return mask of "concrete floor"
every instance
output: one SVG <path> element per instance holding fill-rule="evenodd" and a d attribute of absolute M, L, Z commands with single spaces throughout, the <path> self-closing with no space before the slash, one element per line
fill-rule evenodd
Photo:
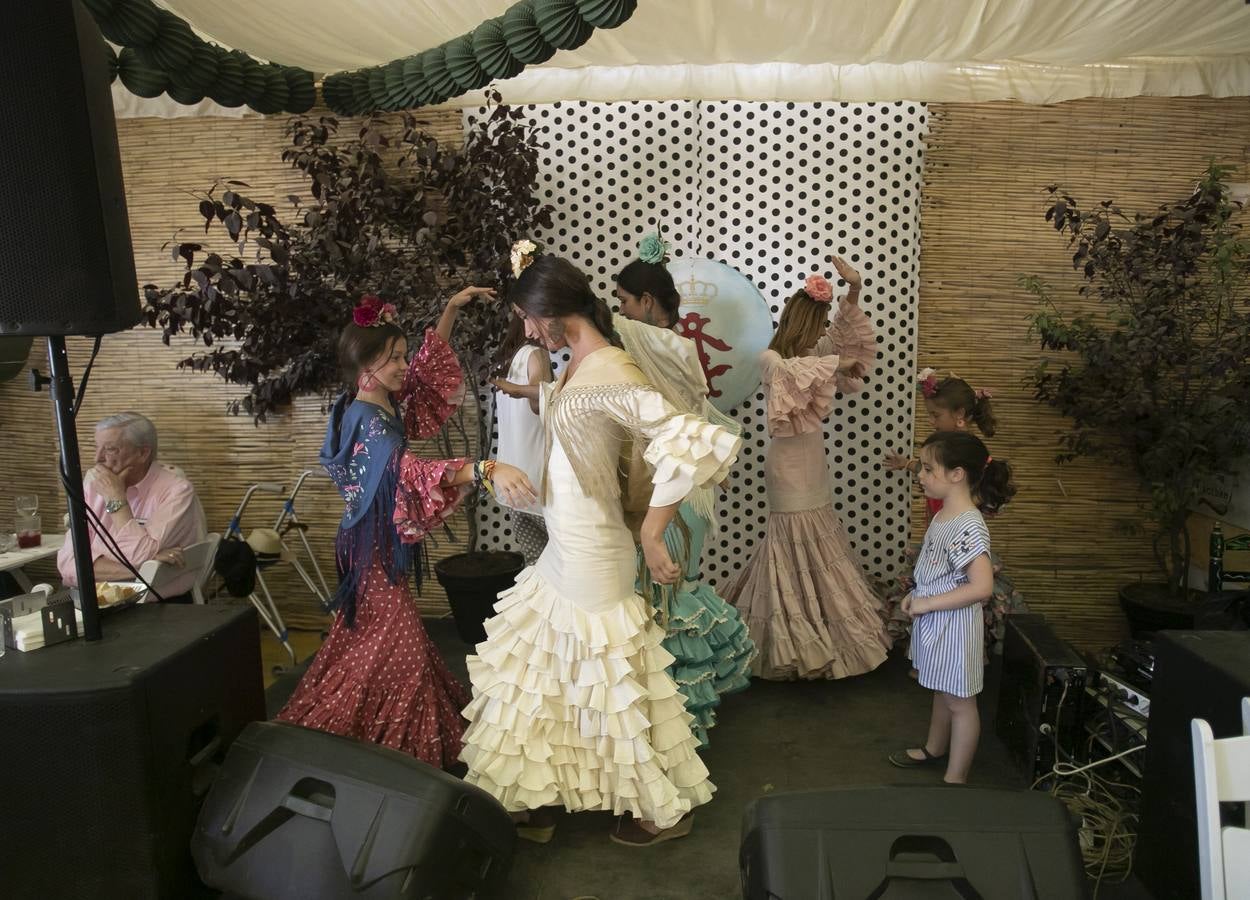
<path fill-rule="evenodd" d="M 892 659 L 875 672 L 853 679 L 832 682 L 770 683 L 756 680 L 746 692 L 726 698 L 704 758 L 718 791 L 713 801 L 698 810 L 692 835 L 654 848 L 635 849 L 616 845 L 607 838 L 614 818 L 603 813 L 560 814 L 555 838 L 547 846 L 520 841 L 511 874 L 509 900 L 571 900 L 576 897 L 603 900 L 728 900 L 741 896 L 737 858 L 742 815 L 749 801 L 773 792 L 853 786 L 931 784 L 941 780 L 939 770 L 897 770 L 885 761 L 889 752 L 924 738 L 931 696 L 908 677 L 906 660 Z M 1024 782 L 992 728 L 996 672 L 992 667 L 987 690 L 981 697 L 984 732 L 971 781 L 981 786 L 1024 787 Z M 458 640 L 450 620 L 431 620 L 426 626 L 454 672 L 464 679 L 466 646 Z M 272 714 L 295 686 L 293 673 L 279 678 L 268 691 Z M 1103 885 L 1099 898 L 1148 898 L 1133 884 L 1121 886 Z"/>

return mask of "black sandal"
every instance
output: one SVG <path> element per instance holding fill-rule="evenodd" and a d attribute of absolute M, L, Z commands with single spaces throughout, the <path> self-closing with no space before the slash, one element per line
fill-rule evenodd
<path fill-rule="evenodd" d="M 946 754 L 934 755 L 929 752 L 926 745 L 922 743 L 919 748 L 924 757 L 920 759 L 915 758 L 905 749 L 892 754 L 887 758 L 891 764 L 899 768 L 913 768 L 929 766 L 936 763 L 942 762 L 946 759 Z"/>

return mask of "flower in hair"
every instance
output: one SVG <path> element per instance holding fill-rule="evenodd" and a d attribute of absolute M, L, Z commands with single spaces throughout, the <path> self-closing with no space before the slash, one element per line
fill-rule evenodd
<path fill-rule="evenodd" d="M 993 396 L 992 392 L 988 389 L 983 388 L 979 388 L 974 391 L 975 397 L 980 400 L 987 399 L 991 399 Z"/>
<path fill-rule="evenodd" d="M 814 273 L 806 279 L 804 289 L 808 296 L 813 300 L 820 303 L 831 303 L 833 298 L 833 291 L 829 281 L 822 276 Z"/>
<path fill-rule="evenodd" d="M 655 232 L 645 236 L 639 244 L 638 255 L 641 261 L 652 264 L 664 264 L 669 256 L 670 244 L 662 239 L 659 233 Z"/>
<path fill-rule="evenodd" d="M 514 278 L 519 278 L 521 274 L 533 261 L 539 252 L 538 245 L 527 239 L 515 241 L 511 250 L 511 269 Z"/>
<path fill-rule="evenodd" d="M 918 374 L 918 382 L 924 398 L 932 398 L 937 393 L 937 383 L 936 370 L 930 367 L 926 367 Z"/>
<path fill-rule="evenodd" d="M 397 310 L 393 304 L 384 303 L 377 295 L 363 295 L 353 312 L 353 322 L 360 327 L 374 327 L 384 324 L 395 324 L 397 320 Z"/>

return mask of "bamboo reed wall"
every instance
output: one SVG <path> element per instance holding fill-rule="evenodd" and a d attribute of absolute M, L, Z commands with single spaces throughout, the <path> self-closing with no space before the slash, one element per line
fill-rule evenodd
<path fill-rule="evenodd" d="M 291 481 L 304 468 L 319 470 L 306 484 L 297 503 L 330 584 L 334 586 L 333 537 L 343 507 L 335 489 L 315 465 L 326 422 L 317 398 L 303 399 L 287 414 L 255 427 L 249 417 L 226 415 L 226 401 L 243 393 L 213 376 L 176 370 L 176 362 L 195 349 L 190 337 L 163 347 L 159 330 L 140 327 L 105 338 L 88 386 L 78 429 L 86 466 L 91 464 L 94 422 L 113 412 L 134 408 L 153 419 L 159 430 L 161 459 L 181 466 L 196 486 L 212 531 L 223 531 L 248 484 L 263 481 Z M 233 120 L 203 118 L 119 120 L 118 129 L 139 283 L 173 284 L 183 270 L 161 247 L 181 227 L 189 227 L 185 240 L 204 233 L 192 192 L 206 190 L 217 177 L 247 181 L 246 194 L 289 210 L 288 194 L 308 195 L 301 176 L 281 162 L 286 117 Z M 63 531 L 60 521 L 65 505 L 56 479 L 56 442 L 50 395 L 32 393 L 23 377 L 0 385 L 0 444 L 4 449 L 0 473 L 8 487 L 0 497 L 0 527 L 10 528 L 16 487 L 39 493 L 45 531 Z M 270 579 L 281 608 L 291 626 L 324 627 L 325 621 L 311 595 L 287 567 L 280 567 Z M 460 143 L 463 135 L 460 110 L 435 110 L 421 117 L 421 126 L 445 143 Z M 257 494 L 244 515 L 244 528 L 269 527 L 277 517 L 280 498 Z M 445 598 L 432 578 L 422 590 L 425 611 L 445 611 Z M 70 365 L 79 374 L 90 353 L 90 340 L 69 340 Z M 29 363 L 47 372 L 45 347 L 36 340 Z M 431 554 L 434 559 L 455 551 L 459 543 L 441 537 Z M 228 239 L 210 232 L 208 245 L 229 252 Z M 340 133 L 351 135 L 360 123 L 345 119 Z M 36 572 L 54 574 L 54 567 L 42 563 Z M 461 516 L 451 521 L 463 533 Z"/>
<path fill-rule="evenodd" d="M 1111 198 L 1127 211 L 1146 210 L 1184 196 L 1211 158 L 1238 166 L 1240 182 L 1250 178 L 1250 99 L 1139 98 L 1123 100 L 1084 100 L 1043 107 L 1010 102 L 932 105 L 922 208 L 921 296 L 918 367 L 931 366 L 992 390 L 1000 431 L 987 442 L 993 454 L 1014 464 L 1021 493 L 991 526 L 993 544 L 1031 607 L 1046 614 L 1063 636 L 1090 650 L 1104 647 L 1127 634 L 1115 591 L 1120 584 L 1156 576 L 1147 541 L 1131 532 L 1142 525 L 1142 497 L 1127 472 L 1103 461 L 1081 460 L 1060 466 L 1053 461 L 1060 417 L 1034 400 L 1024 382 L 1041 351 L 1027 335 L 1031 299 L 1015 285 L 1018 273 L 1036 273 L 1074 299 L 1078 282 L 1064 241 L 1043 218 L 1046 185 L 1057 181 L 1086 206 Z M 917 403 L 917 439 L 930 431 L 923 404 Z M 1202 562 L 1209 522 L 1194 527 Z M 913 510 L 914 535 L 923 533 L 923 502 Z"/>

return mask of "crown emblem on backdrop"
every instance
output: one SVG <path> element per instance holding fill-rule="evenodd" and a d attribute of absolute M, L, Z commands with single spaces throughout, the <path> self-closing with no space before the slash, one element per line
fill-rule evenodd
<path fill-rule="evenodd" d="M 718 295 L 718 288 L 714 284 L 698 280 L 692 276 L 689 280 L 680 282 L 676 286 L 682 298 L 682 304 L 689 306 L 705 306 L 716 299 Z"/>

